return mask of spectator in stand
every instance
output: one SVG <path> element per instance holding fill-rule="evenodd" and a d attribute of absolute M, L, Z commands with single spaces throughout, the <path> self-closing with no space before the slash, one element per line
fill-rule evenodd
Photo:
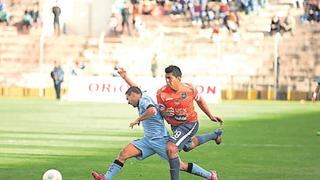
<path fill-rule="evenodd" d="M 237 31 L 239 27 L 239 18 L 236 13 L 237 12 L 233 12 L 231 11 L 226 13 L 226 17 L 224 19 L 224 23 L 228 30 L 233 33 L 237 32 Z"/>
<path fill-rule="evenodd" d="M 4 3 L 2 0 L 0 0 L 0 11 L 3 11 L 4 9 L 5 4 Z"/>
<path fill-rule="evenodd" d="M 133 27 L 135 27 L 136 17 L 139 13 L 139 0 L 131 0 L 132 8 L 132 21 Z"/>
<path fill-rule="evenodd" d="M 61 13 L 61 9 L 58 5 L 57 0 L 55 6 L 52 7 L 52 12 L 54 15 L 54 20 L 53 24 L 54 26 L 54 30 L 55 34 L 59 36 L 60 34 L 60 24 L 59 17 Z"/>
<path fill-rule="evenodd" d="M 153 1 L 148 1 L 150 0 L 146 1 L 143 1 L 142 9 L 142 13 L 145 15 L 147 15 L 151 14 L 152 11 L 154 7 L 154 5 Z"/>
<path fill-rule="evenodd" d="M 222 0 L 221 3 L 220 7 L 219 18 L 224 19 L 227 15 L 228 14 L 230 9 L 228 4 L 227 1 L 228 0 Z"/>
<path fill-rule="evenodd" d="M 179 2 L 181 6 L 181 13 L 185 16 L 186 16 L 187 10 L 187 0 L 179 0 Z"/>
<path fill-rule="evenodd" d="M 304 0 L 303 3 L 303 8 L 304 12 L 303 15 L 300 16 L 301 21 L 303 22 L 307 21 L 308 14 L 309 10 L 309 1 L 308 0 Z"/>
<path fill-rule="evenodd" d="M 32 13 L 31 11 L 26 10 L 25 9 L 24 14 L 22 21 L 22 27 L 23 33 L 29 33 L 31 27 L 33 22 Z"/>
<path fill-rule="evenodd" d="M 198 25 L 199 19 L 200 21 L 201 7 L 200 2 L 197 0 L 196 0 L 194 6 L 194 20 Z"/>
<path fill-rule="evenodd" d="M 220 12 L 220 3 L 213 3 L 212 8 L 213 11 L 215 15 L 215 20 L 220 20 L 218 21 L 222 20 L 219 18 Z"/>
<path fill-rule="evenodd" d="M 209 0 L 201 0 L 199 1 L 202 8 L 202 10 L 204 10 L 206 5 L 208 1 Z"/>
<path fill-rule="evenodd" d="M 165 7 L 162 6 L 158 4 L 155 4 L 153 9 L 152 10 L 151 15 L 157 17 L 165 15 Z"/>
<path fill-rule="evenodd" d="M 130 36 L 131 34 L 129 21 L 130 13 L 129 9 L 130 7 L 129 3 L 126 3 L 124 7 L 123 7 L 121 11 L 122 21 L 122 33 L 124 33 L 125 26 L 126 28 L 127 26 L 127 31 Z"/>
<path fill-rule="evenodd" d="M 190 12 L 191 20 L 194 21 L 195 20 L 195 16 L 194 18 L 195 14 L 195 11 L 194 6 L 195 0 L 188 0 L 187 3 L 187 7 L 189 14 Z"/>
<path fill-rule="evenodd" d="M 291 34 L 292 35 L 293 35 L 293 31 L 295 26 L 295 20 L 293 16 L 292 16 L 290 12 L 289 11 L 287 15 L 284 19 L 282 23 L 281 21 L 281 30 L 284 32 L 290 32 Z"/>
<path fill-rule="evenodd" d="M 205 28 L 206 26 L 205 27 L 205 23 L 207 16 L 207 14 L 205 10 L 206 10 L 206 7 L 208 0 L 200 0 L 201 10 L 200 16 L 202 25 L 201 28 Z"/>
<path fill-rule="evenodd" d="M 258 2 L 257 2 L 259 7 L 261 8 L 265 8 L 266 7 L 268 2 L 266 1 L 268 0 L 258 0 Z M 297 2 L 301 0 L 296 0 Z"/>
<path fill-rule="evenodd" d="M 165 3 L 166 0 L 156 0 L 157 4 L 162 5 L 160 6 L 164 7 Z"/>
<path fill-rule="evenodd" d="M 172 10 L 171 10 L 173 15 L 180 15 L 182 12 L 182 5 L 178 2 L 174 2 L 174 4 L 172 6 Z"/>
<path fill-rule="evenodd" d="M 235 0 L 232 0 L 228 2 L 230 11 L 236 12 L 240 11 L 240 4 L 237 4 L 239 3 Z"/>
<path fill-rule="evenodd" d="M 109 22 L 110 34 L 113 35 L 117 36 L 118 34 L 117 32 L 118 20 L 115 14 L 116 13 L 112 13 L 111 17 Z"/>
<path fill-rule="evenodd" d="M 303 3 L 303 0 L 295 0 L 295 4 L 296 8 L 300 8 Z"/>
<path fill-rule="evenodd" d="M 316 20 L 315 8 L 311 7 L 310 7 L 308 11 L 307 20 L 312 23 Z"/>
<path fill-rule="evenodd" d="M 27 12 L 32 18 L 33 19 L 35 11 L 34 13 L 34 9 L 29 6 L 26 10 Z"/>
<path fill-rule="evenodd" d="M 307 12 L 306 17 L 307 20 L 312 23 L 315 22 L 319 22 L 320 20 L 320 3 L 315 0 L 311 0 L 305 5 L 307 6 L 306 9 Z"/>
<path fill-rule="evenodd" d="M 280 25 L 280 20 L 278 16 L 276 15 L 275 15 L 272 17 L 270 29 L 270 33 L 271 37 L 274 33 L 280 33 L 281 28 Z"/>
<path fill-rule="evenodd" d="M 317 9 L 316 13 L 317 15 L 317 22 L 320 22 L 320 0 L 319 0 L 317 4 Z"/>
<path fill-rule="evenodd" d="M 254 6 L 255 0 L 238 0 L 238 4 L 240 4 L 241 9 L 245 11 L 246 14 L 249 14 L 254 11 Z"/>
<path fill-rule="evenodd" d="M 39 3 L 37 3 L 34 5 L 32 17 L 33 19 L 33 24 L 36 26 L 41 25 L 41 21 L 39 9 Z"/>
<path fill-rule="evenodd" d="M 5 7 L 6 7 L 4 2 L 2 1 L 4 0 L 0 0 L 0 23 L 3 22 L 5 22 L 8 26 L 9 24 L 9 14 L 6 12 Z"/>
<path fill-rule="evenodd" d="M 239 5 L 240 12 L 241 11 L 245 11 L 246 7 L 245 6 L 245 1 L 243 0 L 236 0 L 238 5 Z"/>
<path fill-rule="evenodd" d="M 206 14 L 207 26 L 207 27 L 211 27 L 212 21 L 214 20 L 215 16 L 214 12 L 210 3 L 211 2 L 207 2 L 205 9 Z"/>

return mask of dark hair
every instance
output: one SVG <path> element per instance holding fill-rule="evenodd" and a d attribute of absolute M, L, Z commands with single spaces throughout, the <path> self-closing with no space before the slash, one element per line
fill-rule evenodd
<path fill-rule="evenodd" d="M 127 95 L 131 95 L 132 91 L 133 92 L 137 94 L 142 94 L 142 92 L 140 88 L 135 86 L 131 86 L 125 93 Z"/>
<path fill-rule="evenodd" d="M 179 67 L 174 65 L 171 65 L 166 68 L 165 69 L 165 73 L 171 73 L 176 77 L 181 77 L 182 75 L 182 73 Z"/>

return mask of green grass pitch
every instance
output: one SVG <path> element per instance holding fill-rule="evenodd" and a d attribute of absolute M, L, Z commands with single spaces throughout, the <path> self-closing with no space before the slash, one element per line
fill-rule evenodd
<path fill-rule="evenodd" d="M 123 146 L 132 140 L 139 138 L 143 135 L 141 127 L 130 129 L 128 124 L 138 116 L 135 109 L 126 104 L 59 102 L 52 100 L 28 99 L 2 99 L 0 101 L 0 180 L 40 180 L 47 169 L 55 168 L 61 172 L 65 180 L 89 180 L 93 169 L 103 173 L 114 160 Z M 211 110 L 225 120 L 223 142 L 219 147 L 212 142 L 203 145 L 188 153 L 181 152 L 180 157 L 187 162 L 194 162 L 208 169 L 215 169 L 222 180 L 230 180 L 295 179 L 312 180 L 320 178 L 320 136 L 316 134 L 320 129 L 320 103 L 312 104 L 313 103 L 262 101 L 227 101 L 214 105 L 210 105 Z M 167 162 L 156 155 L 143 161 L 132 159 L 128 160 L 121 172 L 114 179 L 130 179 L 134 180 L 149 179 L 158 180 L 169 179 L 169 167 Z M 209 133 L 219 125 L 210 121 L 203 114 L 199 112 L 200 126 L 198 134 Z M 181 179 L 199 179 L 201 178 L 182 172 Z"/>

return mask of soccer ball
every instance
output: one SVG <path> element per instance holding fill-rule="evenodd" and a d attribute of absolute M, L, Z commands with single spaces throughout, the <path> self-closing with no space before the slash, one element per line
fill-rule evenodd
<path fill-rule="evenodd" d="M 62 180 L 62 176 L 60 172 L 59 171 L 54 169 L 49 169 L 51 170 L 46 171 L 43 176 L 43 180 Z"/>

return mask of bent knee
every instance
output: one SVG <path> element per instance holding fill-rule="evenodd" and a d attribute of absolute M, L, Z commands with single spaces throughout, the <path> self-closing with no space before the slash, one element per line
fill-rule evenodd
<path fill-rule="evenodd" d="M 188 163 L 186 163 L 180 162 L 180 170 L 183 171 L 187 171 L 188 167 Z"/>
<path fill-rule="evenodd" d="M 129 156 L 127 152 L 123 151 L 122 150 L 119 154 L 119 158 L 118 156 L 119 161 L 124 162 L 129 158 Z"/>

